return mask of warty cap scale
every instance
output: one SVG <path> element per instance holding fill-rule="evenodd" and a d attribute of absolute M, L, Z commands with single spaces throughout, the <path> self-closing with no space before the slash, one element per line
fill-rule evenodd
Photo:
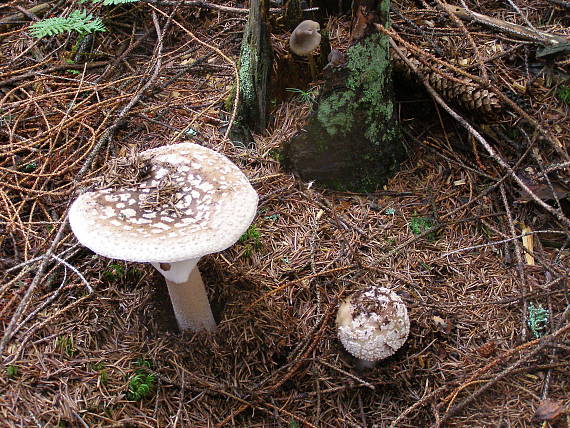
<path fill-rule="evenodd" d="M 231 161 L 221 154 L 200 145 L 189 143 L 181 143 L 148 150 L 139 154 L 141 161 L 150 166 L 148 175 L 139 183 L 118 189 L 108 188 L 83 194 L 71 206 L 69 220 L 73 231 L 80 242 L 98 254 L 111 258 L 140 262 L 177 262 L 223 250 L 235 243 L 248 227 L 255 216 L 258 196 L 243 173 Z M 170 201 L 160 201 L 161 187 L 169 190 Z"/>

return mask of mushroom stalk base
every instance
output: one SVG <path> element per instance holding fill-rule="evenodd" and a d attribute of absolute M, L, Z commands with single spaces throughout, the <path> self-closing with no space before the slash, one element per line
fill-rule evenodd
<path fill-rule="evenodd" d="M 358 358 L 355 357 L 355 365 L 358 371 L 366 371 L 370 370 L 374 368 L 376 364 L 376 361 L 371 361 Z"/>
<path fill-rule="evenodd" d="M 308 57 L 308 61 L 311 77 L 312 81 L 318 80 L 317 79 L 317 69 L 315 59 L 313 55 L 311 53 Z"/>
<path fill-rule="evenodd" d="M 207 294 L 198 267 L 195 267 L 186 281 L 181 283 L 176 283 L 166 279 L 169 293 L 178 325 L 181 331 L 187 330 L 198 331 L 202 330 L 213 331 L 217 328 L 210 306 Z"/>

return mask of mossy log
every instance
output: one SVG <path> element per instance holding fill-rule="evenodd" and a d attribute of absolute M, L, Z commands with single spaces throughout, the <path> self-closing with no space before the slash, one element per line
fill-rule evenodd
<path fill-rule="evenodd" d="M 250 12 L 242 41 L 238 67 L 239 67 L 239 98 L 237 114 L 230 136 L 234 143 L 248 145 L 252 142 L 251 131 L 260 132 L 264 130 L 267 123 L 268 85 L 272 64 L 272 52 L 268 22 L 269 0 L 250 0 Z"/>
<path fill-rule="evenodd" d="M 322 186 L 339 190 L 372 191 L 382 186 L 398 168 L 401 161 L 405 156 L 405 148 L 401 140 L 395 115 L 393 90 L 388 38 L 374 29 L 372 23 L 379 22 L 388 25 L 389 0 L 356 0 L 352 37 L 353 43 L 346 53 L 344 64 L 331 67 L 314 108 L 304 128 L 283 146 L 284 166 L 304 180 L 313 180 Z"/>

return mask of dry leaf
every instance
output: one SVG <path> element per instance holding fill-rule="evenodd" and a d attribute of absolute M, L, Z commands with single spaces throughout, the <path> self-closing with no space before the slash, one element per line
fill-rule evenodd
<path fill-rule="evenodd" d="M 523 224 L 522 225 L 522 233 L 527 235 L 522 237 L 523 246 L 526 250 L 524 254 L 526 264 L 531 266 L 535 265 L 535 260 L 533 255 L 534 247 L 534 238 L 532 234 L 528 234 L 532 232 L 531 228 Z"/>
<path fill-rule="evenodd" d="M 547 184 L 539 183 L 526 179 L 528 180 L 523 180 L 529 189 L 539 198 L 544 201 L 554 199 L 554 195 L 549 185 Z M 555 181 L 551 181 L 553 189 L 555 193 L 557 198 L 560 199 L 570 196 L 570 190 L 563 183 Z M 526 191 L 522 190 L 519 197 L 516 202 L 523 203 L 528 202 L 534 200 Z"/>
<path fill-rule="evenodd" d="M 533 420 L 538 421 L 554 421 L 562 414 L 564 410 L 564 406 L 561 401 L 557 401 L 548 399 L 545 399 L 540 402 L 539 406 L 536 410 L 534 415 Z"/>
<path fill-rule="evenodd" d="M 432 319 L 438 330 L 445 334 L 449 334 L 451 331 L 451 324 L 447 321 L 437 315 L 432 317 Z"/>
<path fill-rule="evenodd" d="M 364 6 L 360 6 L 356 11 L 355 17 L 353 21 L 353 26 L 351 34 L 351 41 L 356 42 L 362 39 L 371 32 L 370 24 L 377 21 L 377 16 L 375 12 L 369 10 Z"/>
<path fill-rule="evenodd" d="M 495 354 L 497 349 L 497 345 L 495 341 L 490 341 L 480 346 L 477 350 L 478 354 L 484 358 L 487 358 Z"/>

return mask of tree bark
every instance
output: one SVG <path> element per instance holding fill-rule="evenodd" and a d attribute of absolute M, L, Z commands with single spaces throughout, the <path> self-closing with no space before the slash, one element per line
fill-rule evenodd
<path fill-rule="evenodd" d="M 405 148 L 402 143 L 395 115 L 391 68 L 389 57 L 389 40 L 386 36 L 377 32 L 373 26 L 376 21 L 388 25 L 389 0 L 354 0 L 353 25 L 351 37 L 353 43 L 346 53 L 344 63 L 328 67 L 328 76 L 321 90 L 318 101 L 308 119 L 306 126 L 283 146 L 284 166 L 306 181 L 313 180 L 323 186 L 334 189 L 369 192 L 381 187 L 398 168 L 401 161 L 405 156 Z"/>
<path fill-rule="evenodd" d="M 268 20 L 269 0 L 250 0 L 250 11 L 242 42 L 239 63 L 239 101 L 237 115 L 230 136 L 233 142 L 244 145 L 250 145 L 252 141 L 251 132 L 259 132 L 265 129 L 267 123 L 268 85 L 272 64 L 272 53 Z"/>

